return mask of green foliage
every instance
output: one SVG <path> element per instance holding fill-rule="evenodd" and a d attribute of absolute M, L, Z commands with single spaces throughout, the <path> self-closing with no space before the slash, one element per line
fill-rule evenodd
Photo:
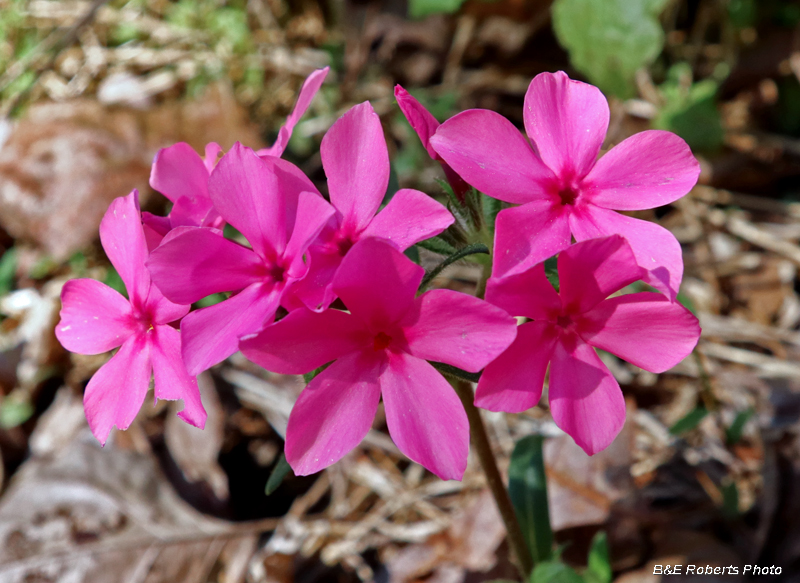
<path fill-rule="evenodd" d="M 723 498 L 722 505 L 722 511 L 725 516 L 732 519 L 739 515 L 739 499 L 738 490 L 735 481 L 731 480 L 728 482 L 723 484 L 721 490 Z"/>
<path fill-rule="evenodd" d="M 27 396 L 17 392 L 13 392 L 0 402 L 0 428 L 7 429 L 19 426 L 30 418 L 34 414 L 34 409 Z"/>
<path fill-rule="evenodd" d="M 664 33 L 658 18 L 667 0 L 556 0 L 552 7 L 553 27 L 559 42 L 568 51 L 572 65 L 603 91 L 625 99 L 635 95 L 634 77 L 637 70 L 651 64 L 661 52 L 664 42 Z"/>
<path fill-rule="evenodd" d="M 537 564 L 532 573 L 530 579 L 530 583 L 584 583 L 584 579 L 573 569 L 561 561 L 556 560 L 552 561 L 545 561 Z"/>
<path fill-rule="evenodd" d="M 332 363 L 327 363 L 308 373 L 303 374 L 303 378 L 306 384 L 310 383 L 312 380 L 328 367 Z"/>
<path fill-rule="evenodd" d="M 30 268 L 29 276 L 33 279 L 38 280 L 47 277 L 52 271 L 58 267 L 58 266 L 50 256 L 43 256 Z"/>
<path fill-rule="evenodd" d="M 253 51 L 254 43 L 248 23 L 245 3 L 231 2 L 221 8 L 216 0 L 179 0 L 170 6 L 166 14 L 166 19 L 169 23 L 182 28 L 199 30 L 209 33 L 216 45 L 220 44 L 238 54 L 246 54 Z"/>
<path fill-rule="evenodd" d="M 532 434 L 523 438 L 517 442 L 511 456 L 509 468 L 509 494 L 528 547 L 535 564 L 545 565 L 552 556 L 553 535 L 550 524 L 545 471 L 542 446 L 544 437 Z M 551 577 L 551 569 L 547 568 L 540 572 L 540 577 Z M 535 569 L 532 581 L 538 581 Z M 547 579 L 541 581 L 562 581 L 562 579 Z"/>
<path fill-rule="evenodd" d="M 606 533 L 600 530 L 595 536 L 592 541 L 591 547 L 589 552 L 587 569 L 583 573 L 584 580 L 588 583 L 611 583 L 613 574 L 611 564 Z"/>
<path fill-rule="evenodd" d="M 457 252 L 447 257 L 438 265 L 425 275 L 420 285 L 420 290 L 425 289 L 435 277 L 451 264 L 468 256 L 478 254 L 491 254 L 487 246 L 481 243 L 475 243 L 458 250 Z"/>
<path fill-rule="evenodd" d="M 697 407 L 675 423 L 670 429 L 670 433 L 674 435 L 681 435 L 697 427 L 709 412 L 705 407 Z"/>
<path fill-rule="evenodd" d="M 8 293 L 14 289 L 14 284 L 17 262 L 17 256 L 16 249 L 12 247 L 4 252 L 4 253 L 0 259 L 0 297 Z"/>
<path fill-rule="evenodd" d="M 556 292 L 560 292 L 560 282 L 559 278 L 558 269 L 557 257 L 554 256 L 545 260 L 545 274 L 548 280 L 555 290 Z"/>
<path fill-rule="evenodd" d="M 265 495 L 269 496 L 280 486 L 283 481 L 292 471 L 292 470 L 285 457 L 285 453 L 281 453 L 280 457 L 269 477 L 265 487 Z"/>
<path fill-rule="evenodd" d="M 229 297 L 224 293 L 215 293 L 200 299 L 194 305 L 198 308 L 203 308 L 215 305 L 227 299 Z"/>
<path fill-rule="evenodd" d="M 758 23 L 758 12 L 756 4 L 756 0 L 729 0 L 727 8 L 729 21 L 737 28 L 742 28 L 754 26 Z"/>
<path fill-rule="evenodd" d="M 451 255 L 457 252 L 456 248 L 451 245 L 446 241 L 437 236 L 420 242 L 415 245 L 435 253 L 447 256 L 447 255 Z"/>
<path fill-rule="evenodd" d="M 739 412 L 730 426 L 726 430 L 726 440 L 728 444 L 736 444 L 741 440 L 746 423 L 755 413 L 755 409 L 750 408 Z"/>
<path fill-rule="evenodd" d="M 108 286 L 122 294 L 124 297 L 129 298 L 123 281 L 119 274 L 113 266 L 109 266 L 103 281 Z"/>
<path fill-rule="evenodd" d="M 716 105 L 716 97 L 720 82 L 715 79 L 706 79 L 693 84 L 691 67 L 685 63 L 679 63 L 670 68 L 667 75 L 667 80 L 659 87 L 665 103 L 652 125 L 656 128 L 671 131 L 679 135 L 695 150 L 713 151 L 721 147 L 724 135 L 720 115 Z"/>
<path fill-rule="evenodd" d="M 452 14 L 458 12 L 465 0 L 409 0 L 409 15 L 414 19 L 421 19 L 429 15 L 442 13 L 447 14 Z"/>
<path fill-rule="evenodd" d="M 773 125 L 782 133 L 797 137 L 800 137 L 800 84 L 796 76 L 791 75 L 781 78 L 778 82 L 778 102 L 773 111 Z"/>

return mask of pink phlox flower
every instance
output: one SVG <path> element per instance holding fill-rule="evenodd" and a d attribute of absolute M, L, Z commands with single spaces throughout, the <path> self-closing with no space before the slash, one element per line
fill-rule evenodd
<path fill-rule="evenodd" d="M 177 415 L 190 424 L 203 428 L 206 418 L 196 379 L 188 374 L 181 358 L 181 339 L 179 331 L 169 325 L 187 314 L 190 306 L 169 302 L 152 283 L 145 265 L 148 252 L 143 231 L 138 201 L 138 193 L 135 189 L 129 196 L 114 199 L 100 224 L 100 238 L 107 255 L 125 284 L 130 300 L 101 282 L 91 279 L 76 279 L 68 281 L 63 287 L 61 317 L 55 331 L 57 338 L 67 350 L 80 354 L 100 354 L 119 347 L 119 351 L 93 375 L 85 390 L 84 403 L 87 420 L 95 437 L 104 445 L 114 424 L 121 430 L 128 428 L 140 409 L 149 388 L 151 377 L 155 375 L 154 398 L 172 400 L 183 399 L 184 407 Z"/>
<path fill-rule="evenodd" d="M 652 222 L 635 219 L 613 212 L 648 209 L 668 204 L 686 194 L 696 183 L 701 169 L 684 140 L 668 131 L 650 130 L 631 136 L 597 159 L 610 120 L 607 101 L 596 87 L 569 79 L 565 73 L 542 73 L 533 79 L 526 94 L 523 115 L 529 143 L 508 120 L 489 110 L 467 110 L 442 123 L 430 141 L 436 152 L 472 186 L 492 197 L 522 206 L 501 211 L 497 217 L 493 276 L 516 274 L 570 246 L 572 234 L 578 241 L 621 233 L 630 243 L 638 264 L 648 271 L 643 279 L 675 300 L 682 277 L 683 265 L 680 245 L 669 231 Z"/>
<path fill-rule="evenodd" d="M 148 264 L 153 280 L 166 297 L 176 302 L 191 304 L 211 294 L 222 292 L 239 292 L 221 303 L 192 312 L 182 322 L 183 354 L 188 370 L 195 375 L 237 352 L 239 337 L 257 332 L 272 320 L 286 290 L 307 274 L 308 266 L 303 257 L 309 245 L 317 236 L 334 211 L 304 174 L 293 164 L 272 156 L 260 157 L 252 150 L 236 143 L 217 165 L 208 181 L 210 199 L 223 219 L 243 234 L 251 248 L 225 238 L 219 230 L 199 227 L 182 227 L 171 232 L 151 255 Z"/>
<path fill-rule="evenodd" d="M 599 358 L 594 348 L 602 349 L 648 371 L 659 373 L 673 367 L 690 353 L 698 341 L 700 332 L 698 321 L 686 308 L 658 293 L 645 292 L 607 297 L 647 274 L 637 265 L 631 247 L 623 237 L 615 235 L 577 243 L 558 255 L 560 293 L 556 292 L 545 276 L 544 265 L 540 264 L 520 273 L 488 280 L 486 299 L 512 314 L 532 319 L 519 327 L 516 339 L 507 351 L 486 367 L 478 384 L 475 402 L 477 406 L 494 411 L 520 412 L 535 406 L 541 398 L 545 373 L 549 364 L 549 399 L 551 413 L 556 424 L 575 439 L 576 443 L 591 455 L 607 447 L 619 432 L 625 420 L 625 403 L 618 383 Z"/>
<path fill-rule="evenodd" d="M 335 361 L 304 388 L 289 417 L 285 448 L 286 457 L 296 474 L 308 475 L 335 463 L 358 444 L 369 430 L 382 396 L 388 428 L 395 443 L 404 454 L 443 479 L 461 479 L 466 466 L 469 436 L 468 420 L 460 400 L 446 380 L 427 360 L 442 362 L 476 373 L 510 345 L 515 335 L 515 321 L 502 310 L 472 296 L 449 290 L 433 290 L 414 298 L 425 271 L 387 243 L 377 239 L 364 239 L 357 243 L 343 260 L 333 282 L 334 291 L 351 312 L 329 309 L 320 313 L 301 307 L 252 338 L 242 339 L 241 348 L 246 357 L 268 370 L 288 374 L 305 373 L 329 362 Z"/>
<path fill-rule="evenodd" d="M 440 124 L 432 114 L 415 98 L 411 95 L 400 85 L 395 85 L 394 94 L 399 107 L 414 131 L 416 132 L 427 152 L 432 159 L 440 163 L 448 182 L 457 196 L 462 198 L 469 189 L 469 185 L 456 173 L 432 147 L 430 139 L 435 133 Z"/>
<path fill-rule="evenodd" d="M 169 231 L 180 226 L 189 226 L 222 228 L 225 222 L 214 207 L 208 191 L 208 179 L 218 160 L 222 150 L 217 143 L 209 143 L 205 149 L 205 157 L 201 158 L 189 144 L 181 142 L 160 150 L 156 155 L 151 169 L 150 186 L 173 202 L 173 207 L 167 217 L 160 217 L 144 212 L 145 231 L 150 248 L 154 249 Z M 297 101 L 285 124 L 281 128 L 276 141 L 271 147 L 257 151 L 259 156 L 281 157 L 285 150 L 295 126 L 305 113 L 316 95 L 329 71 L 329 66 L 311 73 L 301 87 Z"/>
<path fill-rule="evenodd" d="M 335 298 L 332 282 L 341 260 L 356 242 L 365 238 L 380 238 L 390 243 L 400 251 L 441 232 L 454 222 L 452 214 L 441 204 L 422 192 L 411 189 L 400 189 L 376 216 L 388 187 L 390 171 L 388 151 L 379 117 L 367 101 L 348 110 L 327 132 L 321 143 L 321 159 L 328 181 L 330 200 L 336 212 L 309 251 L 310 269 L 308 276 L 293 290 L 294 299 L 287 302 L 287 307 L 294 308 L 303 306 L 319 310 L 326 309 Z"/>

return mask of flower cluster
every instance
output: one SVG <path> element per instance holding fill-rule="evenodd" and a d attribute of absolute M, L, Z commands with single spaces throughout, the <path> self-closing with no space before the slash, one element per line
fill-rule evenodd
<path fill-rule="evenodd" d="M 529 141 L 506 119 L 486 109 L 465 111 L 441 124 L 399 85 L 395 92 L 398 104 L 431 156 L 441 164 L 456 197 L 464 201 L 473 188 L 514 206 L 498 212 L 494 233 L 493 266 L 484 299 L 445 289 L 418 293 L 425 271 L 402 252 L 447 230 L 456 220 L 448 209 L 421 191 L 401 189 L 381 208 L 389 183 L 389 156 L 379 118 L 368 102 L 355 106 L 335 122 L 321 142 L 321 157 L 329 196 L 325 198 L 299 168 L 280 158 L 296 125 L 328 72 L 320 69 L 306 80 L 295 108 L 273 147 L 256 152 L 237 143 L 222 156 L 220 146 L 209 143 L 203 159 L 184 143 L 158 152 L 149 183 L 175 203 L 167 218 L 140 213 L 136 191 L 113 202 L 100 227 L 102 245 L 125 284 L 130 299 L 93 280 L 72 280 L 65 285 L 58 339 L 71 351 L 93 355 L 121 347 L 90 381 L 85 392 L 85 411 L 94 434 L 104 443 L 112 427 L 127 428 L 141 406 L 153 374 L 156 398 L 184 400 L 181 418 L 201 428 L 205 420 L 195 376 L 241 349 L 247 358 L 273 372 L 300 375 L 328 365 L 305 387 L 290 416 L 286 436 L 286 457 L 296 474 L 309 474 L 331 465 L 357 445 L 369 430 L 382 399 L 390 435 L 403 453 L 444 479 L 461 479 L 467 463 L 469 426 L 463 404 L 431 361 L 481 375 L 474 404 L 493 411 L 520 412 L 538 404 L 549 366 L 549 402 L 554 421 L 590 455 L 608 446 L 621 428 L 626 413 L 620 387 L 593 349 L 599 347 L 651 372 L 668 370 L 691 352 L 699 336 L 698 322 L 676 299 L 682 275 L 681 247 L 665 228 L 614 212 L 662 206 L 686 194 L 696 182 L 700 168 L 685 143 L 672 133 L 648 130 L 625 140 L 598 159 L 609 120 L 608 102 L 595 87 L 569 79 L 564 73 L 542 74 L 533 79 L 525 99 L 524 122 Z M 230 294 L 223 302 L 189 312 L 192 303 L 219 292 Z M 659 291 L 617 295 L 620 290 L 639 279 Z M 547 280 L 543 261 L 557 254 L 558 285 Z M 247 242 L 223 235 L 224 225 L 234 227 Z"/>

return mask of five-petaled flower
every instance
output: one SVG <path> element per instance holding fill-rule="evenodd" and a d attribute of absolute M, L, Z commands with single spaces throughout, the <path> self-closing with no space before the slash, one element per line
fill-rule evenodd
<path fill-rule="evenodd" d="M 440 233 L 454 222 L 454 218 L 444 206 L 423 192 L 411 189 L 402 189 L 396 192 L 384 209 L 376 215 L 388 188 L 390 172 L 389 156 L 380 120 L 369 103 L 365 102 L 350 109 L 333 125 L 322 140 L 320 151 L 323 166 L 327 175 L 330 200 L 336 212 L 325 227 L 317 240 L 309 249 L 310 269 L 308 274 L 291 292 L 299 299 L 291 307 L 305 306 L 317 310 L 326 309 L 335 298 L 332 286 L 333 278 L 344 256 L 357 241 L 366 238 L 381 238 L 402 251 L 416 243 Z"/>
<path fill-rule="evenodd" d="M 61 319 L 56 328 L 56 337 L 66 349 L 79 354 L 100 354 L 119 347 L 119 351 L 93 375 L 85 390 L 84 403 L 87 420 L 95 437 L 104 445 L 113 426 L 125 430 L 136 416 L 149 389 L 151 377 L 155 376 L 154 392 L 157 399 L 184 400 L 184 407 L 178 414 L 184 421 L 201 428 L 205 425 L 206 413 L 202 405 L 196 379 L 187 373 L 181 355 L 181 338 L 178 330 L 169 325 L 185 316 L 190 307 L 169 302 L 151 282 L 145 263 L 148 254 L 138 202 L 138 192 L 134 190 L 130 195 L 113 200 L 100 225 L 100 237 L 104 250 L 125 284 L 130 300 L 101 282 L 91 279 L 75 279 L 67 282 L 62 291 Z"/>
<path fill-rule="evenodd" d="M 680 245 L 670 232 L 654 223 L 620 215 L 613 210 L 633 211 L 665 205 L 683 196 L 695 185 L 701 169 L 685 142 L 673 133 L 655 130 L 644 131 L 626 139 L 597 160 L 610 121 L 607 100 L 596 87 L 569 79 L 565 73 L 543 73 L 534 78 L 525 96 L 523 117 L 530 144 L 508 120 L 489 110 L 467 110 L 441 124 L 430 142 L 437 153 L 467 182 L 491 197 L 522 206 L 501 211 L 497 218 L 493 275 L 500 276 L 518 273 L 569 247 L 572 235 L 579 241 L 621 233 L 628 240 L 638 264 L 647 270 L 644 280 L 675 300 L 682 277 L 683 267 Z"/>
<path fill-rule="evenodd" d="M 521 412 L 536 405 L 541 397 L 545 373 L 549 364 L 549 403 L 554 421 L 590 455 L 607 447 L 620 430 L 625 419 L 625 403 L 618 383 L 599 358 L 593 347 L 600 348 L 651 372 L 662 372 L 677 364 L 691 352 L 699 338 L 700 330 L 697 319 L 685 308 L 657 293 L 644 292 L 608 297 L 647 274 L 636 263 L 630 246 L 622 236 L 616 235 L 575 244 L 558 255 L 559 290 L 558 294 L 546 277 L 543 264 L 513 275 L 488 280 L 486 300 L 514 315 L 532 319 L 519 327 L 516 339 L 508 350 L 486 367 L 478 383 L 475 405 L 493 411 Z"/>
<path fill-rule="evenodd" d="M 382 395 L 389 432 L 402 453 L 444 479 L 460 479 L 466 467 L 469 437 L 468 421 L 463 406 L 450 385 L 426 360 L 442 362 L 477 373 L 511 344 L 516 334 L 515 321 L 502 310 L 472 296 L 449 290 L 432 290 L 414 298 L 425 271 L 387 243 L 376 239 L 364 239 L 355 245 L 341 263 L 332 287 L 351 313 L 331 309 L 318 313 L 302 307 L 240 344 L 246 357 L 270 371 L 291 374 L 305 373 L 334 360 L 302 392 L 289 417 L 285 447 L 286 457 L 296 474 L 307 475 L 333 464 L 358 444 L 370 428 Z"/>
<path fill-rule="evenodd" d="M 216 143 L 207 144 L 204 158 L 200 157 L 188 143 L 180 142 L 158 151 L 153 162 L 150 177 L 150 186 L 174 203 L 168 216 L 161 217 L 145 212 L 143 217 L 149 248 L 154 249 L 169 231 L 180 226 L 192 226 L 222 228 L 224 220 L 214 206 L 208 190 L 208 180 L 223 149 Z M 260 150 L 256 153 L 262 157 L 281 157 L 287 146 L 295 126 L 305 113 L 322 84 L 329 70 L 329 66 L 311 73 L 301 87 L 297 101 L 285 124 L 280 128 L 277 140 L 271 147 Z"/>
<path fill-rule="evenodd" d="M 148 264 L 153 280 L 165 296 L 176 302 L 191 304 L 210 294 L 229 291 L 238 293 L 220 303 L 192 312 L 182 322 L 183 353 L 187 368 L 193 374 L 198 374 L 237 352 L 239 337 L 257 332 L 272 321 L 287 289 L 306 275 L 308 266 L 303 257 L 309 245 L 317 236 L 334 211 L 300 170 L 290 163 L 272 156 L 261 158 L 252 150 L 237 143 L 219 162 L 209 178 L 209 196 L 223 219 L 243 234 L 252 248 L 246 247 L 224 237 L 220 230 L 198 227 L 181 227 L 170 232 L 159 247 L 152 252 Z"/>

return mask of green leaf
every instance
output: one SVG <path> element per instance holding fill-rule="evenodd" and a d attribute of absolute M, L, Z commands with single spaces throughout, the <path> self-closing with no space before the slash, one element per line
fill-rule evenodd
<path fill-rule="evenodd" d="M 572 568 L 560 561 L 544 561 L 536 565 L 530 578 L 530 583 L 584 583 L 584 579 Z"/>
<path fill-rule="evenodd" d="M 448 364 L 430 361 L 430 364 L 441 373 L 447 376 L 458 380 L 462 380 L 470 382 L 476 382 L 480 379 L 481 373 L 471 373 Z"/>
<path fill-rule="evenodd" d="M 728 444 L 733 444 L 737 443 L 741 440 L 744 428 L 747 422 L 755 413 L 754 409 L 751 408 L 744 411 L 739 412 L 730 426 L 726 430 L 726 440 Z"/>
<path fill-rule="evenodd" d="M 723 514 L 728 518 L 736 518 L 739 514 L 739 500 L 738 489 L 734 480 L 730 480 L 729 482 L 723 485 L 721 489 L 723 497 L 722 510 Z"/>
<path fill-rule="evenodd" d="M 269 477 L 265 487 L 265 495 L 269 496 L 278 488 L 286 477 L 288 475 L 292 472 L 292 470 L 285 457 L 285 453 L 282 453 Z"/>
<path fill-rule="evenodd" d="M 557 257 L 554 256 L 545 260 L 545 274 L 548 280 L 557 293 L 560 289 L 560 283 L 558 271 Z"/>
<path fill-rule="evenodd" d="M 653 121 L 653 127 L 674 132 L 680 136 L 695 150 L 714 151 L 722 146 L 724 135 L 721 119 L 716 103 L 716 97 L 720 81 L 713 79 L 707 79 L 692 84 L 692 69 L 687 63 L 679 63 L 670 68 L 667 74 L 667 79 L 659 88 L 665 102 L 658 115 Z"/>
<path fill-rule="evenodd" d="M 458 12 L 465 0 L 409 0 L 409 15 L 414 19 L 421 19 L 429 15 L 442 13 L 447 14 L 452 14 Z"/>
<path fill-rule="evenodd" d="M 489 195 L 482 195 L 486 198 L 483 203 L 484 217 L 485 222 L 493 233 L 494 232 L 497 214 L 499 213 L 502 208 L 502 201 L 488 196 Z"/>
<path fill-rule="evenodd" d="M 0 428 L 7 429 L 19 426 L 29 419 L 34 414 L 34 409 L 27 397 L 12 393 L 0 402 Z"/>
<path fill-rule="evenodd" d="M 704 407 L 697 407 L 691 411 L 685 416 L 679 420 L 670 428 L 670 432 L 674 435 L 681 435 L 697 427 L 704 417 L 708 414 L 708 410 Z"/>
<path fill-rule="evenodd" d="M 603 91 L 624 98 L 634 97 L 635 93 L 634 79 L 636 71 L 651 64 L 661 52 L 664 42 L 664 33 L 658 18 L 667 0 L 556 0 L 552 7 L 553 28 L 560 44 L 568 51 L 572 65 Z"/>
<path fill-rule="evenodd" d="M 17 254 L 16 249 L 12 247 L 5 252 L 0 259 L 0 296 L 7 294 L 14 289 L 14 281 L 16 272 L 17 260 Z"/>
<path fill-rule="evenodd" d="M 312 380 L 328 367 L 332 363 L 327 363 L 308 373 L 303 374 L 303 377 L 306 384 L 310 383 Z"/>
<path fill-rule="evenodd" d="M 457 249 L 439 237 L 437 236 L 417 243 L 416 245 L 429 251 L 443 255 L 451 255 L 457 253 Z"/>
<path fill-rule="evenodd" d="M 475 243 L 459 250 L 446 258 L 438 265 L 425 275 L 420 285 L 420 290 L 425 289 L 432 280 L 437 276 L 447 267 L 453 263 L 468 256 L 476 254 L 491 254 L 487 246 L 481 243 Z"/>
<path fill-rule="evenodd" d="M 509 494 L 526 541 L 535 564 L 543 563 L 552 557 L 553 536 L 550 524 L 546 480 L 542 447 L 544 438 L 538 435 L 531 435 L 523 438 L 517 442 L 512 454 L 509 467 Z"/>
<path fill-rule="evenodd" d="M 415 263 L 419 265 L 420 261 L 419 251 L 416 246 L 412 246 L 404 251 L 404 254 Z"/>
<path fill-rule="evenodd" d="M 33 279 L 38 280 L 46 277 L 58 266 L 50 256 L 43 256 L 30 268 L 29 276 Z"/>
<path fill-rule="evenodd" d="M 587 583 L 611 583 L 613 574 L 611 564 L 606 533 L 600 530 L 593 538 L 588 557 L 588 565 L 583 577 Z"/>
<path fill-rule="evenodd" d="M 103 282 L 104 283 L 127 298 L 128 296 L 124 282 L 116 270 L 113 266 L 109 266 L 104 279 Z"/>
<path fill-rule="evenodd" d="M 199 308 L 203 308 L 215 305 L 227 299 L 229 297 L 224 293 L 216 293 L 205 297 L 195 302 L 195 306 Z"/>

